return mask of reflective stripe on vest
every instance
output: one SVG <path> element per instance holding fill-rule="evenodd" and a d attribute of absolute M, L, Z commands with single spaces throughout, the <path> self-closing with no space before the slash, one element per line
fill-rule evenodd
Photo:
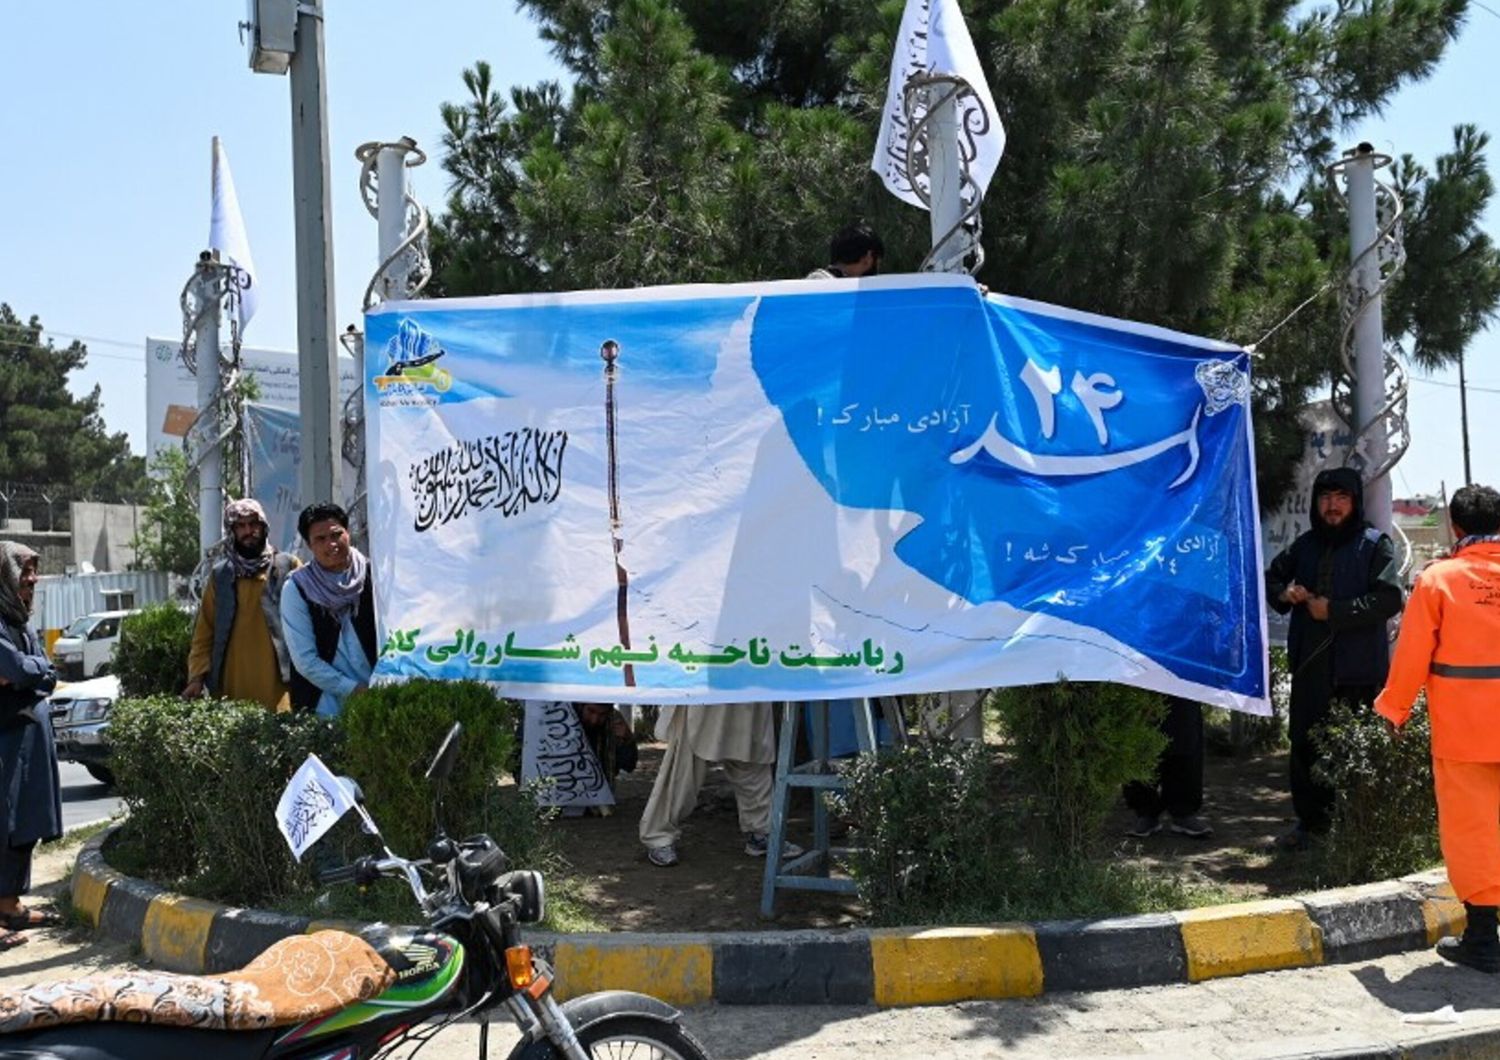
<path fill-rule="evenodd" d="M 1453 678 L 1487 680 L 1500 680 L 1500 666 L 1464 666 L 1433 662 L 1430 667 L 1430 671 L 1433 675 Z"/>

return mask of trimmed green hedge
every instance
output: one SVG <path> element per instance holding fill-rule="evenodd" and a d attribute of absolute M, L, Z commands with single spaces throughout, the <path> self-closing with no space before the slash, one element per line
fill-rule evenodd
<path fill-rule="evenodd" d="M 1370 708 L 1335 702 L 1327 723 L 1313 734 L 1323 756 L 1313 771 L 1336 791 L 1332 825 L 1321 853 L 1328 884 L 1355 884 L 1390 878 L 1428 868 L 1440 860 L 1428 714 L 1423 703 L 1414 711 L 1399 733 Z"/>
<path fill-rule="evenodd" d="M 302 875 L 276 825 L 275 806 L 289 778 L 311 752 L 337 769 L 344 760 L 342 734 L 332 722 L 310 715 L 274 714 L 258 704 L 159 697 L 121 700 L 112 710 L 109 731 L 118 790 L 130 810 L 122 838 L 132 858 L 150 868 L 152 877 L 162 882 L 187 882 L 195 893 L 228 901 L 251 903 L 279 897 L 302 887 Z"/>
<path fill-rule="evenodd" d="M 433 787 L 422 777 L 431 757 L 454 720 L 465 725 L 456 768 L 446 787 L 442 824 L 454 837 L 488 831 L 518 863 L 539 864 L 550 859 L 533 800 L 500 791 L 500 775 L 514 745 L 515 705 L 500 700 L 483 684 L 417 681 L 371 689 L 350 698 L 341 717 L 330 721 L 310 714 L 275 714 L 256 704 L 157 696 L 122 700 L 111 712 L 110 735 L 119 792 L 131 811 L 111 855 L 121 868 L 202 897 L 250 905 L 274 904 L 318 889 L 309 865 L 319 857 L 340 861 L 376 848 L 352 821 L 342 821 L 300 865 L 294 861 L 276 823 L 275 806 L 287 782 L 309 753 L 315 753 L 334 771 L 357 780 L 390 848 L 408 857 L 422 857 L 433 834 Z"/>
<path fill-rule="evenodd" d="M 392 849 L 403 852 L 424 851 L 433 834 L 433 786 L 423 778 L 432 757 L 453 722 L 463 724 L 456 766 L 444 789 L 443 826 L 455 838 L 480 832 L 494 833 L 499 814 L 496 804 L 500 778 L 514 748 L 517 716 L 515 703 L 498 699 L 486 685 L 476 682 L 413 681 L 375 687 L 349 698 L 340 719 L 347 738 L 348 771 L 360 782 L 370 809 Z"/>
<path fill-rule="evenodd" d="M 131 697 L 167 696 L 179 694 L 187 682 L 187 664 L 195 615 L 169 602 L 149 605 L 136 614 L 126 616 L 121 624 L 119 640 L 112 663 L 113 672 L 119 676 L 123 695 Z"/>

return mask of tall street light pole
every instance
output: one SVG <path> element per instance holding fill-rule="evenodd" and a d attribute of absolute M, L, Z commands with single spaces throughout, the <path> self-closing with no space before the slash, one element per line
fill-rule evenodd
<path fill-rule="evenodd" d="M 300 488 L 302 504 L 342 500 L 340 476 L 340 420 L 337 414 L 337 355 L 334 343 L 334 306 L 329 148 L 326 127 L 327 100 L 324 73 L 323 7 L 321 0 L 250 0 L 251 20 L 241 26 L 250 33 L 250 65 L 259 72 L 290 73 L 298 328 L 299 403 L 302 437 Z"/>
<path fill-rule="evenodd" d="M 1464 475 L 1464 482 L 1466 486 L 1472 485 L 1469 428 L 1467 405 L 1467 394 L 1464 352 L 1460 351 L 1458 362 L 1462 444 Z"/>

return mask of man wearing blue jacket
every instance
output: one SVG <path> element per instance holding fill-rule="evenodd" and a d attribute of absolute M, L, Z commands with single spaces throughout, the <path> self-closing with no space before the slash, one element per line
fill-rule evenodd
<path fill-rule="evenodd" d="M 281 599 L 282 628 L 295 671 L 290 685 L 293 710 L 314 710 L 322 716 L 336 716 L 349 696 L 367 686 L 378 653 L 372 587 L 368 559 L 350 542 L 347 512 L 334 503 L 308 505 L 299 515 L 298 531 L 312 552 L 313 562 L 295 570 Z"/>

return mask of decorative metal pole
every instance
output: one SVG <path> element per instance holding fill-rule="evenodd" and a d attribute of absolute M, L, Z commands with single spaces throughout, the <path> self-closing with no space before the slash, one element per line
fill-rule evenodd
<path fill-rule="evenodd" d="M 1371 523 L 1401 539 L 1400 529 L 1392 519 L 1392 489 L 1389 474 L 1409 445 L 1406 374 L 1398 356 L 1385 348 L 1381 312 L 1383 295 L 1404 263 L 1400 196 L 1390 186 L 1376 179 L 1376 172 L 1393 161 L 1362 142 L 1328 168 L 1334 193 L 1345 201 L 1349 213 L 1351 262 L 1342 296 L 1342 371 L 1334 376 L 1333 407 L 1354 436 L 1343 463 L 1357 469 L 1364 479 L 1364 511 Z M 1339 188 L 1338 177 L 1344 178 L 1345 188 Z"/>
<path fill-rule="evenodd" d="M 631 647 L 628 618 L 628 574 L 620 559 L 623 544 L 621 534 L 622 526 L 619 509 L 615 384 L 618 378 L 619 343 L 611 339 L 601 344 L 600 355 L 604 362 L 607 457 L 607 475 L 610 525 L 617 578 L 617 616 L 621 646 L 628 651 Z M 624 683 L 628 687 L 635 687 L 635 682 L 632 663 L 623 664 Z"/>
<path fill-rule="evenodd" d="M 424 164 L 427 157 L 410 136 L 392 142 L 369 141 L 356 148 L 355 157 L 360 163 L 359 191 L 367 211 L 378 223 L 378 264 L 364 292 L 363 309 L 368 312 L 385 300 L 401 300 L 417 298 L 432 276 L 428 247 L 429 219 L 427 211 L 407 188 L 406 170 Z M 364 334 L 351 324 L 339 340 L 355 361 L 357 385 L 343 405 L 343 457 L 355 469 L 356 479 L 350 511 L 356 541 L 367 548 L 368 522 L 364 392 L 366 382 Z"/>
<path fill-rule="evenodd" d="M 223 270 L 210 251 L 201 253 L 193 276 L 184 295 L 185 310 L 190 296 L 195 307 L 186 329 L 184 352 L 188 352 L 188 339 L 192 341 L 191 352 L 195 359 L 190 365 L 196 374 L 198 414 L 190 436 L 196 439 L 189 465 L 197 469 L 199 490 L 200 553 L 206 555 L 224 534 L 222 524 L 224 507 L 221 404 L 220 324 Z"/>

